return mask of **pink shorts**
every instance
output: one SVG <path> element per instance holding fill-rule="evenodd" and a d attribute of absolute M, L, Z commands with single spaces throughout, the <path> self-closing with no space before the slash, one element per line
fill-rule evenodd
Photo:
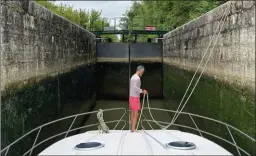
<path fill-rule="evenodd" d="M 140 98 L 138 97 L 134 97 L 130 96 L 129 99 L 129 105 L 131 110 L 134 111 L 139 111 L 140 109 Z"/>

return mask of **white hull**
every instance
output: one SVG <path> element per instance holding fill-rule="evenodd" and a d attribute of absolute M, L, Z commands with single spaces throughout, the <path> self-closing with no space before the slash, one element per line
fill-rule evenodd
<path fill-rule="evenodd" d="M 48 155 L 233 155 L 220 146 L 211 141 L 200 136 L 189 133 L 179 131 L 175 130 L 147 130 L 145 131 L 141 130 L 137 132 L 133 133 L 127 130 L 111 130 L 110 133 L 99 133 L 99 131 L 88 131 L 88 132 L 68 137 L 57 142 L 47 148 L 38 155 Z M 175 149 L 171 148 L 167 149 L 160 145 L 165 144 L 173 141 L 185 141 L 193 143 L 196 145 L 196 149 L 186 150 Z M 77 144 L 87 142 L 99 142 L 105 145 L 101 148 L 85 150 L 77 150 L 74 148 Z M 159 142 L 158 142 L 152 138 L 156 138 Z"/>

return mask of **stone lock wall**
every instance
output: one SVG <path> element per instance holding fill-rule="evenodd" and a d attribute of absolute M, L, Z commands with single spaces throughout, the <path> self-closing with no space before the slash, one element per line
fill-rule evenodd
<path fill-rule="evenodd" d="M 234 2 L 232 1 L 213 10 L 190 22 L 164 35 L 164 62 L 178 66 L 188 70 L 195 70 L 208 46 L 210 40 L 217 28 L 225 12 L 228 12 L 227 16 L 217 42 L 214 48 L 213 54 L 205 70 L 205 74 L 213 75 L 217 78 L 233 83 L 252 88 L 254 91 L 255 83 L 255 3 L 251 1 L 241 2 Z M 215 40 L 215 37 L 205 57 L 206 59 L 208 56 Z"/>
<path fill-rule="evenodd" d="M 51 12 L 33 1 L 27 1 L 20 0 L 16 1 L 1 1 L 0 16 L 0 22 L 1 74 L 1 143 L 2 148 L 6 146 L 27 132 L 42 124 L 64 116 L 76 114 L 80 112 L 84 112 L 89 111 L 93 104 L 95 99 L 95 90 L 94 78 L 96 59 L 96 44 L 94 35 L 77 25 Z M 32 147 L 35 136 L 32 134 L 21 141 L 17 147 L 10 148 L 9 155 L 18 155 Z M 42 140 L 64 129 L 68 129 L 71 121 L 66 121 L 43 130 L 43 128 L 38 141 Z M 81 125 L 85 117 L 80 117 L 75 124 L 74 127 Z"/>
<path fill-rule="evenodd" d="M 207 116 L 225 122 L 238 128 L 251 136 L 255 137 L 255 115 L 254 111 L 255 105 L 255 37 L 255 1 L 230 1 L 211 11 L 164 35 L 163 45 L 164 51 L 164 97 L 168 100 L 176 100 L 178 104 L 181 100 L 206 49 L 209 44 L 210 40 L 217 28 L 222 16 L 227 12 L 227 18 L 225 19 L 223 28 L 220 33 L 217 43 L 213 49 L 213 53 L 197 86 L 186 106 L 184 111 L 187 111 L 201 115 Z M 226 138 L 232 142 L 226 128 L 217 125 L 213 127 L 213 123 L 196 120 L 200 128 Z M 237 144 L 251 153 L 255 152 L 252 142 L 238 134 L 233 131 Z M 212 48 L 216 38 L 214 38 L 196 77 L 193 82 L 191 87 L 192 89 L 201 71 Z M 233 152 L 238 152 L 233 148 L 217 140 L 217 142 Z M 190 123 L 191 119 L 184 116 L 177 121 Z M 177 109 L 177 104 L 168 103 L 168 108 Z M 188 93 L 192 90 L 191 88 Z"/>
<path fill-rule="evenodd" d="M 91 63 L 95 62 L 95 36 L 91 33 L 53 13 L 43 7 L 39 6 L 36 2 L 24 1 L 1 1 L 1 45 L 1 73 L 2 81 L 1 85 L 2 89 L 9 84 L 19 81 L 22 81 L 32 77 L 38 77 L 49 74 L 54 75 L 60 72 L 65 72 L 80 65 Z"/>

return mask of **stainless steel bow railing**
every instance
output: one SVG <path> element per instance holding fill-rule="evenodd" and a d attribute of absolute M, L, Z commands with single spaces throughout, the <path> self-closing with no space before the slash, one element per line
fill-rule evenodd
<path fill-rule="evenodd" d="M 238 129 L 233 126 L 230 125 L 221 121 L 207 117 L 195 114 L 186 112 L 181 112 L 181 114 L 184 114 L 189 116 L 191 120 L 195 127 L 192 127 L 187 125 L 174 123 L 173 125 L 179 127 L 190 129 L 198 131 L 199 135 L 203 137 L 203 133 L 214 137 L 215 138 L 225 142 L 233 146 L 237 149 L 237 154 L 240 155 L 245 154 L 249 156 L 251 155 L 247 151 L 242 148 L 238 146 L 230 130 L 231 129 L 237 132 L 254 143 L 255 145 L 255 138 L 252 137 Z M 23 156 L 27 155 L 31 156 L 34 149 L 40 145 L 56 137 L 63 135 L 65 135 L 64 139 L 68 136 L 69 132 L 71 132 L 85 128 L 86 128 L 99 125 L 99 123 L 92 124 L 83 126 L 76 128 L 72 128 L 72 127 L 78 116 L 80 116 L 92 114 L 99 112 L 97 111 L 91 111 L 93 112 L 88 112 L 69 116 L 49 122 L 38 127 L 32 130 L 19 138 L 12 143 L 8 145 L 8 146 L 1 150 L 1 155 L 7 155 L 10 148 L 15 144 L 27 136 L 28 136 L 32 133 L 37 131 L 37 134 L 32 147 L 27 151 L 23 154 Z M 193 117 L 195 117 L 209 121 L 213 121 L 214 122 L 225 126 L 226 127 L 233 142 L 231 142 L 228 140 L 214 134 L 201 130 L 196 123 Z M 68 130 L 65 131 L 57 134 L 46 139 L 38 143 L 37 142 L 38 137 L 43 127 L 56 123 L 56 122 L 66 120 L 71 118 L 74 118 L 68 129 Z M 123 110 L 123 114 L 119 120 L 106 121 L 105 123 L 108 124 L 112 123 L 116 123 L 116 124 L 113 129 L 116 129 L 120 122 L 124 122 L 124 126 L 121 128 L 124 129 L 125 127 L 127 122 L 130 122 L 127 120 L 123 120 L 123 119 L 126 114 L 127 110 L 124 108 L 113 108 L 109 109 L 106 109 L 102 111 L 105 112 L 119 110 Z M 153 127 L 150 123 L 154 122 L 158 122 L 158 123 L 167 125 L 171 122 L 162 121 L 158 121 L 152 120 L 147 119 L 143 111 L 142 118 L 143 118 L 140 122 L 141 125 L 143 129 L 145 129 L 143 123 L 146 122 L 148 123 L 151 129 L 153 129 Z M 172 113 L 175 113 L 176 111 L 165 109 L 143 107 L 144 110 L 148 109 L 156 111 L 160 111 Z"/>
<path fill-rule="evenodd" d="M 215 138 L 225 142 L 235 147 L 237 151 L 237 154 L 241 156 L 241 151 L 245 154 L 249 156 L 251 155 L 245 150 L 238 146 L 230 130 L 230 129 L 234 130 L 243 136 L 251 141 L 252 141 L 252 145 L 254 144 L 255 146 L 255 138 L 252 137 L 240 130 L 236 128 L 235 127 L 221 121 L 207 117 L 191 113 L 185 112 L 181 112 L 181 114 L 184 114 L 189 116 L 191 120 L 195 127 L 187 126 L 188 125 L 178 124 L 174 123 L 173 125 L 175 126 L 198 131 L 199 135 L 203 137 L 202 133 L 209 135 Z M 214 122 L 225 126 L 226 127 L 233 142 L 231 142 L 228 140 L 214 134 L 202 130 L 201 131 L 193 118 L 194 117 L 198 117 L 198 118 Z M 148 120 L 142 113 L 142 117 L 145 119 L 142 119 L 140 125 L 141 123 L 142 128 L 145 129 L 143 125 L 143 122 L 147 122 L 151 129 L 153 129 L 151 124 L 149 123 L 155 122 L 166 125 L 170 124 L 170 122 L 162 121 Z M 143 109 L 159 111 L 162 111 L 172 113 L 176 113 L 177 111 L 170 110 L 166 109 L 156 108 L 152 108 L 144 107 Z"/>
<path fill-rule="evenodd" d="M 82 113 L 78 114 L 69 116 L 52 121 L 44 124 L 28 132 L 24 135 L 19 138 L 10 144 L 6 147 L 1 150 L 1 155 L 7 155 L 10 148 L 15 144 L 27 136 L 28 136 L 34 132 L 38 131 L 32 147 L 22 155 L 24 156 L 28 155 L 31 156 L 34 149 L 43 143 L 47 141 L 57 137 L 65 134 L 65 139 L 68 135 L 70 131 L 71 132 L 85 128 L 86 128 L 99 125 L 99 123 L 92 124 L 72 129 L 72 127 L 76 120 L 78 116 L 82 116 L 86 115 L 93 114 L 97 113 L 99 111 L 94 111 L 90 112 Z M 38 143 L 37 142 L 38 137 L 43 127 L 53 124 L 57 122 L 69 119 L 71 118 L 74 118 L 68 130 L 65 131 L 57 134 L 46 139 Z M 123 125 L 122 130 L 126 125 L 126 120 L 123 120 L 123 116 L 124 117 L 126 113 L 126 109 L 124 108 L 112 108 L 110 109 L 106 109 L 102 111 L 105 112 L 119 110 L 123 110 L 123 113 L 120 119 L 118 120 L 106 121 L 105 123 L 107 124 L 112 123 L 116 123 L 115 127 L 113 129 L 114 131 L 120 122 L 124 122 L 124 127 Z"/>

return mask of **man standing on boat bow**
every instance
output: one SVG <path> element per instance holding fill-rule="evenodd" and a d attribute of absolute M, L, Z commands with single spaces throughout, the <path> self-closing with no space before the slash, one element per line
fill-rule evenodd
<path fill-rule="evenodd" d="M 139 115 L 138 111 L 140 110 L 140 95 L 141 93 L 146 94 L 147 92 L 147 90 L 143 90 L 139 87 L 141 87 L 141 83 L 140 78 L 143 74 L 144 72 L 144 67 L 140 65 L 141 66 L 138 66 L 135 74 L 131 77 L 130 82 L 129 102 L 129 106 L 131 111 L 130 113 L 131 127 L 131 132 L 134 132 L 135 130 L 137 120 Z"/>

